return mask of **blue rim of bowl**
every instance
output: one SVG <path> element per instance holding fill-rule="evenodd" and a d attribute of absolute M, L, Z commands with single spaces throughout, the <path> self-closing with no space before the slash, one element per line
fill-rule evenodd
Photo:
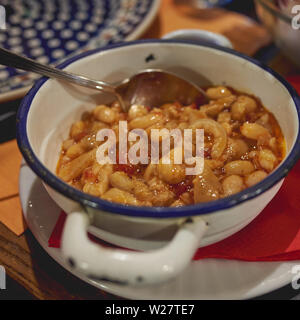
<path fill-rule="evenodd" d="M 129 206 L 111 202 L 92 196 L 70 186 L 48 170 L 39 160 L 33 151 L 29 142 L 26 129 L 27 119 L 31 104 L 38 91 L 48 79 L 43 77 L 36 83 L 23 99 L 19 108 L 17 116 L 17 142 L 25 160 L 30 167 L 44 182 L 57 191 L 67 197 L 80 203 L 84 208 L 88 207 L 116 214 L 134 217 L 149 218 L 174 218 L 194 216 L 212 213 L 232 207 L 254 198 L 268 190 L 285 177 L 300 157 L 300 125 L 298 127 L 297 139 L 292 149 L 287 157 L 274 172 L 270 174 L 261 182 L 254 186 L 234 195 L 215 201 L 174 208 L 167 207 L 147 207 Z M 298 123 L 300 124 L 300 98 L 295 90 L 287 81 L 274 71 L 264 64 L 234 50 L 214 45 L 201 45 L 192 41 L 176 40 L 163 40 L 141 40 L 117 44 L 83 53 L 68 60 L 58 66 L 61 69 L 82 58 L 104 51 L 116 49 L 121 47 L 138 45 L 167 43 L 172 44 L 184 44 L 194 46 L 200 46 L 228 53 L 246 60 L 263 69 L 277 79 L 288 91 L 295 104 L 298 117 Z"/>

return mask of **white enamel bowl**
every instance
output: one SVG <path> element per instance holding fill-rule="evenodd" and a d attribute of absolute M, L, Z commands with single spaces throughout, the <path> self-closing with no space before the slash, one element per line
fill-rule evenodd
<path fill-rule="evenodd" d="M 47 190 L 56 203 L 68 213 L 62 241 L 62 251 L 66 260 L 73 269 L 91 277 L 123 284 L 137 284 L 141 285 L 165 281 L 179 274 L 190 262 L 198 247 L 214 243 L 223 239 L 240 230 L 254 219 L 271 200 L 278 191 L 286 175 L 299 157 L 299 111 L 300 101 L 294 89 L 284 80 L 270 69 L 247 57 L 228 49 L 172 40 L 149 40 L 122 44 L 86 53 L 71 59 L 59 67 L 72 72 L 107 81 L 119 81 L 145 68 L 161 68 L 178 72 L 201 84 L 224 84 L 258 96 L 264 104 L 277 118 L 285 136 L 287 147 L 287 156 L 279 167 L 262 182 L 238 194 L 218 201 L 179 208 L 149 208 L 126 206 L 105 201 L 83 193 L 69 186 L 55 176 L 55 170 L 62 141 L 67 138 L 70 125 L 79 118 L 83 110 L 92 109 L 99 101 L 105 101 L 109 98 L 78 87 L 76 88 L 54 80 L 40 79 L 24 99 L 19 110 L 17 122 L 17 136 L 20 149 L 25 159 L 31 168 L 43 181 Z M 90 241 L 87 235 L 87 228 L 103 239 L 120 246 L 137 249 L 134 239 L 144 239 L 156 235 L 158 245 L 145 252 L 136 252 L 104 248 Z"/>

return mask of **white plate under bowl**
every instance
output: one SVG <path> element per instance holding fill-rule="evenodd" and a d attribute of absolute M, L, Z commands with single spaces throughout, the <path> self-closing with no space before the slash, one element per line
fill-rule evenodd
<path fill-rule="evenodd" d="M 174 300 L 183 299 L 195 300 L 210 299 L 248 299 L 262 295 L 282 287 L 290 283 L 295 275 L 292 272 L 293 267 L 300 264 L 297 262 L 247 262 L 213 259 L 206 259 L 199 261 L 193 261 L 185 271 L 178 277 L 170 282 L 160 285 L 136 288 L 136 287 L 114 285 L 96 281 L 90 279 L 69 269 L 63 259 L 60 249 L 52 248 L 48 248 L 48 240 L 60 214 L 61 210 L 48 195 L 41 182 L 35 175 L 27 165 L 23 162 L 21 166 L 19 184 L 21 203 L 25 219 L 30 229 L 37 240 L 47 253 L 55 260 L 66 269 L 82 280 L 96 287 L 108 292 L 125 298 L 134 299 L 160 299 L 165 300 L 170 299 Z"/>

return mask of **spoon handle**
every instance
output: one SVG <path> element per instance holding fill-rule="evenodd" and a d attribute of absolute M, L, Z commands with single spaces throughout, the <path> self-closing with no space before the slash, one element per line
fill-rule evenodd
<path fill-rule="evenodd" d="M 36 73 L 50 78 L 54 78 L 71 82 L 75 84 L 115 94 L 115 88 L 111 85 L 102 81 L 95 80 L 89 79 L 83 76 L 77 75 L 52 67 L 39 63 L 31 59 L 22 56 L 2 48 L 0 48 L 0 64 L 11 67 Z"/>

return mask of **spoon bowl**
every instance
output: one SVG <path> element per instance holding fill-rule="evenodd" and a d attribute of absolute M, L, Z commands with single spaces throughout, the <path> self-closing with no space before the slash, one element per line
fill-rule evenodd
<path fill-rule="evenodd" d="M 190 82 L 173 73 L 157 69 L 145 69 L 115 85 L 102 81 L 92 79 L 61 70 L 50 66 L 39 63 L 31 59 L 24 57 L 5 49 L 0 48 L 0 60 L 1 64 L 7 66 L 32 72 L 48 77 L 66 81 L 82 86 L 98 90 L 112 94 L 117 98 L 124 112 L 127 112 L 132 104 L 141 104 L 151 108 L 158 107 L 164 103 L 177 101 L 185 105 L 194 103 L 198 106 L 208 100 L 204 90 Z"/>
<path fill-rule="evenodd" d="M 171 72 L 158 69 L 145 69 L 117 85 L 116 91 L 122 98 L 127 109 L 134 104 L 144 105 L 151 108 L 158 107 L 163 104 L 176 101 L 184 105 L 189 105 L 194 103 L 198 106 L 202 104 L 207 100 L 206 93 L 201 88 Z"/>

